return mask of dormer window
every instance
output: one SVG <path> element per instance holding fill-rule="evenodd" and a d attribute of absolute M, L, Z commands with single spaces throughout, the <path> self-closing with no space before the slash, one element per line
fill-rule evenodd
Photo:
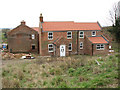
<path fill-rule="evenodd" d="M 67 39 L 71 39 L 72 37 L 72 33 L 73 32 L 69 31 L 67 33 Z"/>
<path fill-rule="evenodd" d="M 35 39 L 35 34 L 32 34 L 32 39 Z"/>
<path fill-rule="evenodd" d="M 96 31 L 92 31 L 92 36 L 96 36 Z"/>
<path fill-rule="evenodd" d="M 52 40 L 53 38 L 53 32 L 48 32 L 48 40 Z"/>

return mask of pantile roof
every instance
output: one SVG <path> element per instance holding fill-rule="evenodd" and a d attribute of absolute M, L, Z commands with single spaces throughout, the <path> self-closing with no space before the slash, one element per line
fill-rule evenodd
<path fill-rule="evenodd" d="M 101 44 L 107 44 L 108 42 L 101 36 L 97 37 L 88 37 L 88 38 L 92 43 L 97 44 L 103 43 Z"/>
<path fill-rule="evenodd" d="M 39 31 L 39 27 L 30 27 L 33 29 L 38 32 Z"/>
<path fill-rule="evenodd" d="M 92 22 L 90 23 L 83 23 L 70 21 L 66 22 L 68 21 L 65 22 L 65 21 L 61 22 L 44 22 L 42 23 L 43 31 L 67 31 L 71 30 L 69 31 L 76 30 L 101 30 L 101 28 L 97 22 L 93 23 Z"/>

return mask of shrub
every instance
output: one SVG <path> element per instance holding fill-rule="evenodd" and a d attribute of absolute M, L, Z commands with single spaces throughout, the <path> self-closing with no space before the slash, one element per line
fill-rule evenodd
<path fill-rule="evenodd" d="M 69 68 L 68 72 L 70 76 L 73 76 L 74 74 L 75 69 L 73 68 Z"/>

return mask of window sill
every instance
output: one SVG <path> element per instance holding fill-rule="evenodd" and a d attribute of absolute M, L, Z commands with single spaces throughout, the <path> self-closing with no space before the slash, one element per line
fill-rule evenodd
<path fill-rule="evenodd" d="M 71 38 L 66 38 L 69 39 L 73 39 Z"/>
<path fill-rule="evenodd" d="M 52 39 L 47 39 L 50 40 L 54 40 Z"/>
<path fill-rule="evenodd" d="M 95 49 L 99 51 L 101 50 L 105 50 L 103 49 Z"/>
<path fill-rule="evenodd" d="M 85 38 L 83 37 L 78 37 L 81 38 Z"/>
<path fill-rule="evenodd" d="M 52 52 L 54 51 L 47 51 L 51 53 Z"/>

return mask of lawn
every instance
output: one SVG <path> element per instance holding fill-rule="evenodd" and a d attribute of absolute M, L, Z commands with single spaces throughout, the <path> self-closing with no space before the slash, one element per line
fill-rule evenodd
<path fill-rule="evenodd" d="M 111 55 L 107 56 L 107 55 L 102 56 L 98 56 L 80 55 L 75 55 L 68 57 L 36 57 L 36 59 L 26 60 L 5 60 L 3 61 L 2 72 L 2 80 L 3 88 L 117 88 L 118 86 L 118 59 L 120 62 L 119 55 L 120 54 L 113 54 L 115 55 Z M 97 64 L 95 60 L 97 60 L 98 61 L 100 65 Z"/>

